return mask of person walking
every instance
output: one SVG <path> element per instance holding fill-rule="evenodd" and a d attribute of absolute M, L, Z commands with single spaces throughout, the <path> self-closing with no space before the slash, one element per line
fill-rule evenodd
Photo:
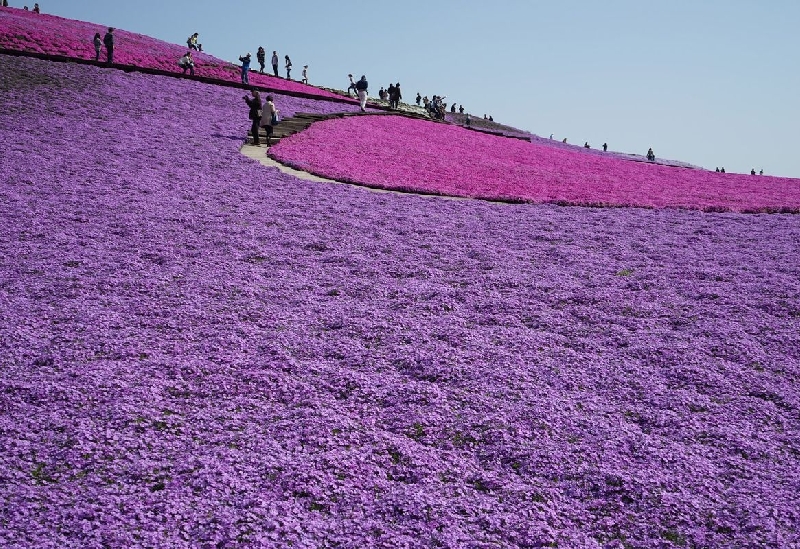
<path fill-rule="evenodd" d="M 366 112 L 366 105 L 368 90 L 368 82 L 364 74 L 356 84 L 356 88 L 360 104 L 360 108 L 361 112 Z"/>
<path fill-rule="evenodd" d="M 278 70 L 279 59 L 276 51 L 273 51 L 273 56 L 272 54 L 271 62 L 273 69 L 273 73 L 275 77 L 279 77 Z"/>
<path fill-rule="evenodd" d="M 243 97 L 249 108 L 248 116 L 251 121 L 251 131 L 253 138 L 253 142 L 254 146 L 260 146 L 259 130 L 263 113 L 262 108 L 262 104 L 259 92 L 254 89 L 251 92 L 252 97 L 245 96 Z"/>
<path fill-rule="evenodd" d="M 244 56 L 239 57 L 239 61 L 242 63 L 241 70 L 241 82 L 244 84 L 249 84 L 249 74 L 251 59 L 251 53 L 249 52 Z"/>
<path fill-rule="evenodd" d="M 94 36 L 93 40 L 96 56 L 95 61 L 99 62 L 100 53 L 103 45 L 103 41 L 100 33 L 98 31 Z"/>
<path fill-rule="evenodd" d="M 268 95 L 265 103 L 261 120 L 261 126 L 265 128 L 265 132 L 267 137 L 267 145 L 270 146 L 274 128 L 278 121 L 278 110 L 274 104 L 274 99 L 272 95 Z"/>
<path fill-rule="evenodd" d="M 103 42 L 105 46 L 107 55 L 107 63 L 112 65 L 113 61 L 114 42 L 115 42 L 113 33 L 115 28 L 108 28 L 108 30 L 104 37 Z"/>
<path fill-rule="evenodd" d="M 347 90 L 348 97 L 352 96 L 351 95 L 351 91 L 355 94 L 357 95 L 357 91 L 356 84 L 353 78 L 353 74 L 348 74 L 349 82 L 350 82 L 349 86 Z"/>
<path fill-rule="evenodd" d="M 183 69 L 184 76 L 188 70 L 193 77 L 195 73 L 194 68 L 195 64 L 194 63 L 191 50 L 190 50 L 182 57 L 181 57 L 178 63 L 179 67 Z"/>
<path fill-rule="evenodd" d="M 265 56 L 266 58 L 266 53 L 263 47 L 259 46 L 257 53 L 257 60 L 260 66 L 259 73 L 263 75 L 266 64 Z"/>
<path fill-rule="evenodd" d="M 289 80 L 292 67 L 292 63 L 289 56 L 285 54 L 285 61 L 286 79 Z"/>

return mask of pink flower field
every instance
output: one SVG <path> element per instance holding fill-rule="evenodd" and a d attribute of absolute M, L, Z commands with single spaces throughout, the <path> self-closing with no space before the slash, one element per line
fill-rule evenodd
<path fill-rule="evenodd" d="M 330 178 L 377 188 L 504 201 L 599 206 L 632 206 L 654 208 L 676 207 L 712 211 L 760 212 L 800 212 L 800 180 L 796 179 L 727 174 L 630 161 L 611 156 L 605 157 L 595 151 L 585 152 L 478 133 L 459 127 L 406 118 L 378 116 L 332 120 L 315 124 L 308 130 L 276 145 L 269 154 L 280 162 Z"/>
<path fill-rule="evenodd" d="M 11 8 L 0 8 L 0 49 L 50 55 L 55 55 L 94 61 L 95 55 L 92 39 L 96 31 L 104 35 L 109 26 L 68 19 Z M 115 28 L 116 43 L 114 53 L 115 64 L 160 70 L 179 74 L 183 71 L 178 67 L 177 62 L 187 49 L 184 45 L 172 44 L 146 36 Z M 250 78 L 251 85 L 265 87 L 275 90 L 293 93 L 301 93 L 347 101 L 343 96 L 298 82 L 251 71 Z M 206 53 L 195 52 L 196 75 L 229 82 L 240 82 L 240 68 Z M 100 57 L 101 62 L 105 60 L 104 48 Z M 356 100 L 348 100 L 356 105 Z"/>

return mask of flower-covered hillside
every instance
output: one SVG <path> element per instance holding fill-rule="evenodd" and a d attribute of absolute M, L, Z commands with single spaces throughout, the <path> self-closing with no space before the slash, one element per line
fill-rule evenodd
<path fill-rule="evenodd" d="M 444 200 L 302 181 L 252 162 L 238 153 L 246 127 L 239 92 L 189 81 L 0 55 L 0 368 L 0 546 L 49 548 L 154 547 L 412 547 L 790 547 L 800 541 L 800 435 L 798 375 L 800 216 L 716 214 L 677 210 L 593 209 Z M 187 118 L 177 97 L 192 97 L 194 115 Z"/>
<path fill-rule="evenodd" d="M 760 212 L 800 212 L 800 179 L 743 176 L 646 164 L 478 133 L 454 126 L 397 117 L 360 117 L 322 122 L 280 143 L 269 154 L 284 163 L 327 177 L 379 188 L 496 200 L 583 205 L 677 207 L 717 211 Z"/>
<path fill-rule="evenodd" d="M 11 8 L 0 8 L 0 49 L 64 56 L 77 59 L 95 59 L 95 52 L 92 39 L 97 31 L 103 36 L 107 30 L 106 26 Z M 187 51 L 185 46 L 168 43 L 146 36 L 116 28 L 114 58 L 116 64 L 155 69 L 179 74 L 183 71 L 177 66 L 178 59 Z M 250 84 L 287 92 L 297 92 L 320 97 L 334 98 L 340 101 L 349 101 L 340 95 L 295 81 L 252 72 L 250 76 Z M 230 82 L 239 82 L 241 73 L 238 67 L 205 53 L 195 52 L 194 56 L 197 66 L 196 75 Z M 100 59 L 105 61 L 105 50 L 102 50 Z"/>

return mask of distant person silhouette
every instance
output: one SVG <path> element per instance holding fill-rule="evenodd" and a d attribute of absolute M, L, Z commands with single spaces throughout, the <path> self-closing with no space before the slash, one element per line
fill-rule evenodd
<path fill-rule="evenodd" d="M 608 147 L 607 143 L 604 142 L 604 144 L 602 146 L 604 152 L 606 152 Z"/>
<path fill-rule="evenodd" d="M 239 61 L 242 63 L 241 68 L 241 82 L 244 84 L 249 84 L 249 74 L 251 59 L 251 54 L 249 51 L 246 55 L 239 57 Z"/>
<path fill-rule="evenodd" d="M 754 175 L 752 176 L 756 175 L 756 172 L 754 168 L 752 168 L 750 173 L 752 174 L 750 175 Z"/>
<path fill-rule="evenodd" d="M 763 175 L 764 173 L 763 169 L 762 169 L 759 171 L 759 175 Z"/>
<path fill-rule="evenodd" d="M 648 161 L 654 161 L 655 159 L 655 155 L 652 148 L 649 148 L 646 156 Z"/>
<path fill-rule="evenodd" d="M 589 149 L 591 148 L 588 142 L 589 141 L 585 142 L 584 147 L 585 149 Z"/>
<path fill-rule="evenodd" d="M 100 33 L 98 31 L 94 36 L 93 40 L 96 56 L 95 61 L 99 62 L 100 53 L 103 45 L 103 41 Z"/>
<path fill-rule="evenodd" d="M 266 57 L 266 53 L 263 47 L 259 46 L 256 56 L 258 62 L 260 66 L 259 73 L 263 75 L 266 64 L 265 57 Z"/>
<path fill-rule="evenodd" d="M 274 50 L 272 55 L 271 62 L 273 69 L 273 73 L 275 77 L 279 77 L 278 70 L 279 59 L 276 51 Z"/>
<path fill-rule="evenodd" d="M 368 82 L 365 75 L 362 75 L 360 79 L 356 84 L 356 88 L 359 100 L 361 112 L 366 112 L 366 105 L 368 90 Z"/>
<path fill-rule="evenodd" d="M 114 41 L 114 37 L 113 33 L 115 28 L 108 28 L 108 30 L 104 37 L 103 42 L 105 46 L 107 55 L 107 63 L 112 65 L 113 61 Z"/>
<path fill-rule="evenodd" d="M 723 166 L 720 170 L 720 173 L 726 173 L 725 169 Z"/>

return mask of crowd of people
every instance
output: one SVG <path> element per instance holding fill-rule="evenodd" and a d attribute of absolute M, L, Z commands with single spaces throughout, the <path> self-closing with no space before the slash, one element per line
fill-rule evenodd
<path fill-rule="evenodd" d="M 265 104 L 266 110 L 264 115 L 259 92 L 253 89 L 252 97 L 244 97 L 250 107 L 250 118 L 253 123 L 252 131 L 256 145 L 260 145 L 257 128 L 262 127 L 267 128 L 267 139 L 269 145 L 273 127 L 277 120 L 277 113 L 272 96 L 268 96 Z M 445 96 L 433 95 L 432 99 L 417 92 L 415 100 L 417 106 L 423 106 L 433 119 L 444 120 L 448 104 L 444 102 Z M 98 31 L 92 39 L 95 55 L 95 61 L 100 62 L 101 50 L 105 47 L 107 64 L 113 64 L 115 39 L 113 26 L 109 28 L 103 37 Z M 203 48 L 199 41 L 199 33 L 195 32 L 187 38 L 187 51 L 178 61 L 178 65 L 182 70 L 184 75 L 188 73 L 193 76 L 195 72 L 195 62 L 191 51 L 202 52 Z M 348 96 L 354 94 L 358 97 L 361 111 L 365 112 L 368 93 L 368 82 L 364 75 L 356 82 L 352 74 L 348 74 L 349 84 L 347 91 Z M 400 82 L 381 88 L 378 94 L 379 99 L 389 101 L 389 109 L 398 109 L 402 96 Z M 251 52 L 239 57 L 241 65 L 241 83 L 248 85 L 251 60 Z M 255 56 L 260 66 L 259 73 L 264 74 L 266 66 L 266 50 L 260 45 Z M 279 58 L 277 51 L 273 50 L 271 61 L 273 76 L 279 77 Z M 289 55 L 284 55 L 284 66 L 287 79 L 291 79 L 292 62 Z M 464 106 L 451 103 L 450 112 L 464 114 Z M 308 84 L 308 65 L 303 66 L 301 82 Z M 656 159 L 653 149 L 649 148 L 646 154 L 647 160 L 652 162 Z M 37 2 L 31 11 L 27 5 L 22 9 L 36 13 L 42 12 Z M 764 175 L 763 168 L 757 172 L 754 167 L 750 172 L 751 175 Z M 468 113 L 464 124 L 469 127 L 473 121 Z M 715 167 L 715 173 L 726 173 L 724 167 Z M 484 120 L 493 121 L 493 116 L 484 114 Z M 2 0 L 2 7 L 9 7 L 9 0 Z M 602 148 L 605 153 L 608 149 L 608 143 L 603 143 Z M 586 141 L 583 148 L 591 149 L 590 144 Z M 567 144 L 567 138 L 563 138 L 562 143 Z"/>

